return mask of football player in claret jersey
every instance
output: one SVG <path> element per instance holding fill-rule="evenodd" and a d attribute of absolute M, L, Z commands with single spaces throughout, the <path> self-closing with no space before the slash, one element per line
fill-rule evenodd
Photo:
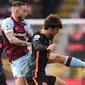
<path fill-rule="evenodd" d="M 28 12 L 27 9 L 27 4 L 23 2 L 19 1 L 14 1 L 12 5 L 12 11 L 11 16 L 3 20 L 2 25 L 2 33 L 4 41 L 4 46 L 6 47 L 4 47 L 9 60 L 10 64 L 13 74 L 13 77 L 14 75 L 16 85 L 26 85 L 26 82 L 24 76 L 25 78 L 26 72 L 26 68 L 28 61 L 28 60 L 30 56 L 29 50 L 26 48 L 32 44 L 29 42 L 27 42 L 27 38 L 28 40 L 31 36 L 32 38 L 33 32 L 27 20 L 25 20 L 25 16 L 26 17 Z"/>
<path fill-rule="evenodd" d="M 58 15 L 54 14 L 51 14 L 45 19 L 44 24 L 41 30 L 40 31 L 35 33 L 32 38 L 32 54 L 29 60 L 28 65 L 28 70 L 26 75 L 26 79 L 29 84 L 30 85 L 67 85 L 67 83 L 62 80 L 61 79 L 57 77 L 57 78 L 54 76 L 47 75 L 45 72 L 45 68 L 48 62 L 49 63 L 58 63 L 63 64 L 69 67 L 73 67 L 76 68 L 76 67 L 80 68 L 84 68 L 85 66 L 85 62 L 82 61 L 76 58 L 68 56 L 61 55 L 56 53 L 52 53 L 52 50 L 53 52 L 56 48 L 56 43 L 50 43 L 51 40 L 52 42 L 52 38 L 61 30 L 63 26 L 62 27 L 62 23 Z"/>

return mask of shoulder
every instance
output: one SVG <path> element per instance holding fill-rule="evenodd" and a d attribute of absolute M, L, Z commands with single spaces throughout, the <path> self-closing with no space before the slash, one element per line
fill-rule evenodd
<path fill-rule="evenodd" d="M 31 27 L 27 19 L 24 19 L 24 23 L 28 28 L 32 28 Z"/>
<path fill-rule="evenodd" d="M 33 36 L 33 41 L 39 40 L 41 38 L 41 34 L 39 33 L 35 33 Z"/>
<path fill-rule="evenodd" d="M 9 17 L 5 19 L 2 21 L 2 24 L 7 23 L 12 23 L 13 24 L 14 23 L 12 19 L 10 18 L 12 17 Z"/>
<path fill-rule="evenodd" d="M 11 17 L 4 19 L 2 22 L 1 26 L 2 28 L 7 26 L 8 27 L 14 27 L 14 23 L 12 19 L 11 18 Z"/>
<path fill-rule="evenodd" d="M 37 34 L 33 36 L 35 37 L 33 38 L 40 38 L 42 36 L 38 34 Z"/>
<path fill-rule="evenodd" d="M 28 21 L 29 20 L 24 19 L 26 20 L 24 20 L 25 28 L 27 32 L 28 33 L 32 35 L 33 35 L 33 30 Z"/>
<path fill-rule="evenodd" d="M 27 25 L 30 25 L 27 19 L 24 19 L 24 23 Z"/>

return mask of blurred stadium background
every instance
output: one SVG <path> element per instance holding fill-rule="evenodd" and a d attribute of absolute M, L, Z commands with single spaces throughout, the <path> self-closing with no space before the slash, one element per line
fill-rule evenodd
<path fill-rule="evenodd" d="M 80 54 L 79 52 L 74 50 L 75 49 L 79 48 L 79 46 L 72 46 L 71 44 L 75 43 L 75 42 L 79 44 L 84 44 L 84 49 L 85 47 L 85 19 L 84 21 L 85 15 L 85 0 L 20 0 L 28 3 L 28 14 L 27 19 L 28 21 L 32 27 L 34 32 L 35 32 L 41 28 L 45 17 L 51 13 L 55 13 L 59 15 L 61 18 L 63 24 L 63 28 L 58 35 L 56 35 L 53 41 L 57 43 L 57 48 L 55 52 L 58 53 L 66 55 L 75 55 L 75 57 L 76 57 L 84 61 L 85 61 L 85 48 Z M 83 84 L 82 83 L 83 69 L 78 68 L 76 69 L 69 68 L 60 64 L 49 64 L 48 66 L 47 64 L 46 71 L 48 73 L 54 75 L 61 78 L 67 82 L 68 84 L 69 85 L 85 85 Z M 1 24 L 3 19 L 10 16 L 11 10 L 11 3 L 17 0 L 0 0 L 0 26 Z M 15 85 L 15 83 L 13 79 L 13 75 L 12 75 L 8 60 L 7 59 L 7 55 L 6 57 L 5 52 L 3 52 L 3 58 L 2 56 L 3 62 L 3 67 L 4 67 L 7 80 L 8 85 Z M 71 39 L 75 39 L 77 41 L 71 40 L 70 41 L 70 36 L 72 37 Z M 72 51 L 73 48 L 73 52 Z"/>

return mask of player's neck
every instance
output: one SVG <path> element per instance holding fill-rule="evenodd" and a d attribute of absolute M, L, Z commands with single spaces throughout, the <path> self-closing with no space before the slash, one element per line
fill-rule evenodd
<path fill-rule="evenodd" d="M 15 15 L 13 13 L 11 16 L 17 23 L 19 21 Z"/>
<path fill-rule="evenodd" d="M 43 34 L 47 37 L 49 37 L 48 33 L 42 28 L 40 32 L 42 33 L 40 34 Z"/>

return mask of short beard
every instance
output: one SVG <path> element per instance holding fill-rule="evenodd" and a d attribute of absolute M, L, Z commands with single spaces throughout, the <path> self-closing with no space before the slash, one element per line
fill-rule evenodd
<path fill-rule="evenodd" d="M 23 16 L 19 16 L 18 19 L 19 21 L 23 21 L 25 19 L 21 17 Z"/>

